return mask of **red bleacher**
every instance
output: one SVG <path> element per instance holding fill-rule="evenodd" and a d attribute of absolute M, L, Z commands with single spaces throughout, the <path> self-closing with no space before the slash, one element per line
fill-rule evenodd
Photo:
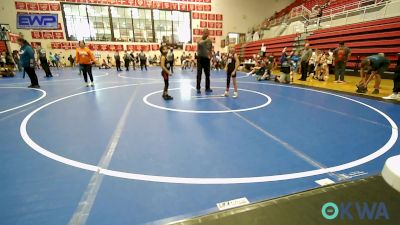
<path fill-rule="evenodd" d="M 339 41 L 344 41 L 346 46 L 351 47 L 352 56 L 349 61 L 347 67 L 354 67 L 356 64 L 357 57 L 363 58 L 369 55 L 380 53 L 383 53 L 392 60 L 396 60 L 396 56 L 400 51 L 400 17 L 393 17 L 395 18 L 384 19 L 367 22 L 348 25 L 324 29 L 316 31 L 311 35 L 307 37 L 307 40 L 313 49 L 332 49 L 337 47 Z"/>
<path fill-rule="evenodd" d="M 295 40 L 298 35 L 300 34 L 291 34 L 293 35 L 289 35 L 266 39 L 255 41 L 243 44 L 239 44 L 235 46 L 236 52 L 239 53 L 242 58 L 247 59 L 251 58 L 255 54 L 259 54 L 263 42 L 266 47 L 266 51 L 268 55 L 280 56 L 283 48 L 287 46 L 287 51 L 290 51 L 294 49 Z"/>

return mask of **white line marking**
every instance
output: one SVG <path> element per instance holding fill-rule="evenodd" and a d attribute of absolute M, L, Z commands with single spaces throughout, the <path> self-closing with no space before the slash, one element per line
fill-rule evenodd
<path fill-rule="evenodd" d="M 73 215 L 68 224 L 69 225 L 83 225 L 85 224 L 90 213 L 103 179 L 103 175 L 99 173 L 101 169 L 107 169 L 118 144 L 124 127 L 128 118 L 129 113 L 132 107 L 133 102 L 135 98 L 136 92 L 136 88 L 131 96 L 117 125 L 109 142 L 107 149 L 103 154 L 98 165 L 99 170 L 95 172 L 91 178 L 89 183 Z"/>
<path fill-rule="evenodd" d="M 254 128 L 262 133 L 267 137 L 278 143 L 282 146 L 287 150 L 314 167 L 322 169 L 326 168 L 326 166 L 319 162 L 313 159 L 309 156 L 283 140 L 262 128 L 248 119 L 236 112 L 234 112 L 234 116 L 235 115 Z M 339 176 L 334 173 L 327 173 L 330 175 L 338 179 Z M 218 104 L 225 108 L 230 109 L 226 106 L 225 106 L 220 103 L 216 102 Z"/>
<path fill-rule="evenodd" d="M 269 96 L 263 93 L 251 90 L 245 89 L 237 89 L 240 91 L 249 92 L 253 93 L 258 94 L 266 98 L 267 100 L 265 103 L 257 106 L 239 109 L 231 110 L 190 110 L 171 108 L 157 105 L 150 102 L 149 102 L 148 98 L 153 95 L 156 94 L 164 92 L 162 91 L 164 90 L 157 91 L 150 93 L 143 97 L 143 101 L 149 106 L 163 110 L 185 113 L 209 114 L 219 114 L 223 113 L 242 112 L 249 111 L 259 109 L 267 106 L 271 104 L 272 100 Z M 180 88 L 171 88 L 173 89 L 169 89 L 169 91 L 182 89 Z M 224 87 L 211 87 L 216 89 L 218 88 L 223 89 L 225 89 L 225 87 Z"/>
<path fill-rule="evenodd" d="M 49 85 L 45 83 L 54 83 L 68 81 L 79 80 L 83 80 L 83 78 L 77 78 L 61 79 L 53 80 L 50 78 L 52 80 L 40 80 L 39 83 L 41 86 L 43 82 L 44 83 L 47 85 Z M 29 82 L 15 82 L 13 83 L 8 83 L 0 84 L 1 85 L 25 85 L 31 83 Z M 109 75 L 109 73 L 106 73 L 106 74 L 95 76 L 93 77 L 95 78 L 104 77 Z M 2 86 L 0 86 L 0 87 L 4 87 Z"/>
<path fill-rule="evenodd" d="M 0 88 L 7 89 L 24 89 L 38 91 L 42 93 L 42 95 L 38 98 L 34 100 L 29 102 L 16 107 L 11 108 L 6 110 L 0 111 L 0 115 L 1 114 L 14 110 L 21 108 L 34 103 L 41 100 L 42 99 L 47 95 L 46 91 L 45 91 L 41 89 L 28 88 L 22 87 L 0 87 Z"/>
<path fill-rule="evenodd" d="M 293 173 L 266 176 L 252 177 L 230 178 L 201 178 L 158 176 L 131 173 L 106 169 L 101 169 L 96 166 L 69 159 L 55 154 L 45 149 L 34 142 L 27 133 L 27 124 L 34 115 L 41 110 L 57 102 L 70 98 L 92 92 L 113 89 L 123 87 L 135 86 L 141 84 L 128 84 L 83 92 L 68 96 L 59 99 L 48 103 L 38 108 L 25 117 L 20 126 L 20 134 L 23 139 L 32 149 L 45 156 L 61 163 L 85 170 L 94 171 L 98 171 L 102 174 L 120 178 L 156 182 L 182 184 L 229 184 L 254 183 L 278 181 L 302 178 L 307 177 L 345 170 L 367 163 L 381 156 L 390 150 L 394 145 L 398 138 L 398 128 L 395 122 L 387 115 L 381 111 L 367 104 L 354 99 L 327 92 L 291 86 L 277 85 L 286 88 L 291 88 L 309 91 L 334 96 L 354 102 L 374 111 L 385 118 L 389 123 L 391 127 L 391 135 L 387 142 L 384 145 L 374 152 L 359 159 L 340 165 L 327 168 Z M 246 82 L 249 83 L 261 84 L 256 82 Z M 145 83 L 149 85 L 154 83 Z"/>

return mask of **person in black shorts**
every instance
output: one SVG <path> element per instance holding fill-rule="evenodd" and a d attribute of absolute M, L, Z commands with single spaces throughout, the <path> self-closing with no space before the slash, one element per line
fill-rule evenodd
<path fill-rule="evenodd" d="M 171 66 L 167 59 L 168 50 L 167 46 L 163 45 L 165 46 L 161 46 L 160 51 L 161 53 L 160 64 L 162 71 L 161 75 L 162 75 L 164 82 L 164 88 L 162 98 L 165 100 L 172 100 L 173 98 L 172 96 L 168 95 L 169 80 L 169 76 L 171 76 L 170 67 Z"/>
<path fill-rule="evenodd" d="M 228 97 L 229 95 L 230 83 L 232 77 L 234 88 L 233 98 L 237 98 L 238 96 L 238 88 L 236 78 L 236 73 L 240 63 L 238 56 L 235 52 L 234 48 L 231 47 L 229 52 L 228 55 L 225 69 L 227 72 L 227 84 L 225 92 L 224 92 L 223 96 Z"/>

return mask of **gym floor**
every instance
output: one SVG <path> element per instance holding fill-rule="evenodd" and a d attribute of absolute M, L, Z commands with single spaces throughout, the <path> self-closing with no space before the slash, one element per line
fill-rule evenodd
<path fill-rule="evenodd" d="M 400 153 L 397 125 L 400 121 L 400 105 L 393 102 L 379 101 L 358 96 L 291 85 L 280 85 L 270 81 L 259 82 L 243 73 L 238 73 L 239 99 L 221 97 L 226 83 L 225 71 L 212 71 L 211 82 L 213 93 L 208 95 L 204 93 L 204 84 L 200 96 L 195 91 L 195 71 L 177 69 L 170 80 L 170 93 L 175 99 L 166 103 L 161 97 L 163 83 L 159 68 L 151 68 L 146 72 L 137 71 L 94 70 L 96 87 L 86 87 L 76 69 L 52 69 L 55 77 L 49 80 L 43 77 L 43 71 L 37 71 L 43 90 L 27 89 L 28 82 L 20 77 L 0 79 L 0 123 L 2 128 L 0 161 L 0 177 L 2 181 L 0 220 L 2 224 L 69 224 L 161 224 L 217 211 L 216 203 L 244 197 L 252 203 L 318 187 L 317 181 L 325 179 L 335 182 L 349 181 L 372 175 L 379 174 L 387 158 Z"/>

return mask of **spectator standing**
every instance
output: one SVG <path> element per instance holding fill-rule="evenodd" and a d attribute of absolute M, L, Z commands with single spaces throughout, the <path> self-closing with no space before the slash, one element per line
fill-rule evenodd
<path fill-rule="evenodd" d="M 21 65 L 24 69 L 24 70 L 28 75 L 31 81 L 31 85 L 27 87 L 32 88 L 40 88 L 37 76 L 35 72 L 35 64 L 34 51 L 33 49 L 26 40 L 22 38 L 18 38 L 17 41 L 20 46 L 21 46 L 20 53 L 20 61 Z"/>
<path fill-rule="evenodd" d="M 310 59 L 312 55 L 312 50 L 309 46 L 309 43 L 306 43 L 301 55 L 300 61 L 301 65 L 301 78 L 298 80 L 305 81 L 306 81 L 308 70 L 308 64 Z"/>
<path fill-rule="evenodd" d="M 114 57 L 116 65 L 117 72 L 118 71 L 122 71 L 121 66 L 121 60 L 120 55 L 118 50 L 116 53 L 115 51 Z"/>
<path fill-rule="evenodd" d="M 145 53 L 144 53 L 142 49 L 141 52 L 139 54 L 140 64 L 142 72 L 143 70 L 143 66 L 147 72 L 147 57 Z"/>
<path fill-rule="evenodd" d="M 351 51 L 350 48 L 346 47 L 344 42 L 340 42 L 339 45 L 339 47 L 335 49 L 333 53 L 335 65 L 335 83 L 345 83 L 344 76 L 347 62 L 351 55 Z"/>
<path fill-rule="evenodd" d="M 48 64 L 47 59 L 46 50 L 39 45 L 38 44 L 37 51 L 38 57 L 40 61 L 41 66 L 43 69 L 47 78 L 53 77 Z"/>

